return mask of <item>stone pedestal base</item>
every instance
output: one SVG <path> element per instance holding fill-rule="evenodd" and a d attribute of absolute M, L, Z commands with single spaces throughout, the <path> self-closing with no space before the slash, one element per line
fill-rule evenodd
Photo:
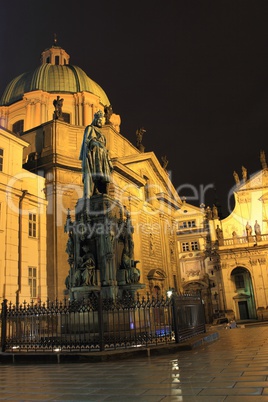
<path fill-rule="evenodd" d="M 130 294 L 133 299 L 135 300 L 137 295 L 137 293 L 140 289 L 144 289 L 145 288 L 145 284 L 137 283 L 133 284 L 128 284 L 119 286 L 119 297 L 123 297 L 124 295 L 124 293 L 126 293 Z"/>
<path fill-rule="evenodd" d="M 101 289 L 101 294 L 102 298 L 115 299 L 117 297 L 118 293 L 118 286 L 114 285 L 116 286 L 102 286 Z"/>
<path fill-rule="evenodd" d="M 79 301 L 84 299 L 88 299 L 90 294 L 93 292 L 97 292 L 99 293 L 101 288 L 98 286 L 82 286 L 80 287 L 75 287 L 71 288 L 69 293 L 70 295 L 70 299 Z"/>

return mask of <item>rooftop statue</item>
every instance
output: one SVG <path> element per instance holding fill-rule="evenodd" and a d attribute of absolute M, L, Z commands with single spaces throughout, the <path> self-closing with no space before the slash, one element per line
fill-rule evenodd
<path fill-rule="evenodd" d="M 260 159 L 262 167 L 262 169 L 266 169 L 267 167 L 265 152 L 262 150 L 260 152 Z"/>
<path fill-rule="evenodd" d="M 93 195 L 98 194 L 107 194 L 107 186 L 110 181 L 110 178 L 113 168 L 106 145 L 106 139 L 100 129 L 102 127 L 103 113 L 102 111 L 98 111 L 94 116 L 92 123 L 85 128 L 84 135 L 79 158 L 82 162 L 82 169 L 84 189 L 84 197 L 88 198 Z"/>
<path fill-rule="evenodd" d="M 142 145 L 142 141 L 144 133 L 146 133 L 146 131 L 143 127 L 141 128 L 136 130 L 136 145 L 138 149 L 142 152 L 144 152 L 144 148 L 145 150 L 143 143 Z"/>
<path fill-rule="evenodd" d="M 169 162 L 167 159 L 167 156 L 165 155 L 161 157 L 162 161 L 162 165 L 163 169 L 166 169 Z"/>
<path fill-rule="evenodd" d="M 59 97 L 58 95 L 56 99 L 54 99 L 53 104 L 55 108 L 54 113 L 54 120 L 61 119 L 62 119 L 62 108 L 64 99 Z"/>
<path fill-rule="evenodd" d="M 112 105 L 106 105 L 104 108 L 104 114 L 105 120 L 105 124 L 111 124 L 110 119 L 113 113 Z"/>
<path fill-rule="evenodd" d="M 238 175 L 236 171 L 234 171 L 233 174 L 236 184 L 239 185 L 240 184 L 240 180 Z"/>

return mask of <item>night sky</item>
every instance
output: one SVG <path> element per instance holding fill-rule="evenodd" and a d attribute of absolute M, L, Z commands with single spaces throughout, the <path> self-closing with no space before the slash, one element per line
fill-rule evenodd
<path fill-rule="evenodd" d="M 65 2 L 26 0 L 10 0 L 1 5 L 0 44 L 0 95 L 11 80 L 22 73 L 33 70 L 39 65 L 42 51 L 53 44 L 54 33 L 58 34 L 58 45 L 64 48 L 70 56 L 70 64 L 79 66 L 104 89 L 109 98 L 115 113 L 121 116 L 121 133 L 136 145 L 136 130 L 143 126 L 146 130 L 143 143 L 146 151 L 154 151 L 161 163 L 161 156 L 166 155 L 172 181 L 180 196 L 186 196 L 188 202 L 198 206 L 203 202 L 211 206 L 217 199 L 227 214 L 228 195 L 235 183 L 233 175 L 235 169 L 241 178 L 241 165 L 247 167 L 249 177 L 261 168 L 259 157 L 260 150 L 265 150 L 268 162 L 268 1 L 202 0 L 129 1 L 125 0 L 103 1 L 77 0 L 71 3 Z M 204 195 L 202 189 L 207 186 L 211 188 Z"/>

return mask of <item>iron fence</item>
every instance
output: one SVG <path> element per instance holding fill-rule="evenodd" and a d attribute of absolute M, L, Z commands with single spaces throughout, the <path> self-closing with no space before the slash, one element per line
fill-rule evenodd
<path fill-rule="evenodd" d="M 202 301 L 199 296 L 189 295 L 175 295 L 170 298 L 138 297 L 134 301 L 130 296 L 122 299 L 102 299 L 100 293 L 93 293 L 86 300 L 76 301 L 70 301 L 66 299 L 62 301 L 54 301 L 23 303 L 21 305 L 9 303 L 5 299 L 2 304 L 1 319 L 1 346 L 3 352 L 46 352 L 50 351 L 61 352 L 84 352 L 143 347 L 180 342 L 197 334 L 205 332 L 205 325 Z"/>

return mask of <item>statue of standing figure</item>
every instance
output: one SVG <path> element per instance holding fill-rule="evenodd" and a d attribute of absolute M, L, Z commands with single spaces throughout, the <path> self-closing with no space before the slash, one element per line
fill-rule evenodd
<path fill-rule="evenodd" d="M 56 99 L 54 99 L 53 104 L 55 108 L 54 114 L 54 118 L 55 120 L 60 119 L 62 119 L 62 108 L 64 99 L 59 97 L 58 95 Z"/>
<path fill-rule="evenodd" d="M 124 245 L 122 253 L 121 262 L 121 269 L 124 269 L 126 273 L 126 283 L 138 283 L 140 279 L 140 271 L 136 266 L 139 261 L 134 259 L 134 246 L 133 235 L 134 229 L 132 225 L 130 215 L 126 210 L 127 216 L 125 224 L 124 241 Z"/>
<path fill-rule="evenodd" d="M 144 148 L 145 149 L 143 144 L 142 143 L 144 133 L 146 133 L 146 131 L 143 127 L 141 128 L 136 130 L 136 145 L 138 149 L 142 152 L 144 152 Z"/>
<path fill-rule="evenodd" d="M 249 223 L 248 221 L 246 225 L 246 230 L 247 238 L 250 239 L 252 238 L 252 228 L 250 224 Z"/>
<path fill-rule="evenodd" d="M 216 233 L 217 241 L 218 239 L 219 243 L 222 243 L 219 245 L 222 245 L 223 241 L 223 232 L 221 228 L 220 229 L 219 225 L 217 225 L 216 229 Z"/>
<path fill-rule="evenodd" d="M 256 240 L 259 241 L 261 240 L 261 229 L 260 225 L 259 225 L 257 220 L 255 220 L 254 229 L 256 237 Z"/>
<path fill-rule="evenodd" d="M 84 197 L 88 198 L 93 195 L 98 194 L 108 194 L 107 186 L 111 179 L 111 174 L 113 170 L 113 166 L 109 156 L 108 150 L 106 148 L 106 139 L 100 129 L 102 127 L 103 113 L 102 111 L 98 111 L 94 116 L 92 123 L 85 128 L 84 135 L 79 158 L 82 162 L 82 169 L 84 189 Z"/>
<path fill-rule="evenodd" d="M 162 161 L 162 166 L 164 170 L 165 168 L 165 171 L 169 162 L 167 159 L 167 156 L 165 155 L 161 157 Z"/>
<path fill-rule="evenodd" d="M 233 174 L 236 184 L 239 185 L 240 184 L 240 180 L 237 172 L 235 171 L 234 170 Z"/>
<path fill-rule="evenodd" d="M 104 108 L 104 112 L 105 122 L 106 126 L 108 124 L 111 124 L 110 119 L 113 113 L 112 105 L 107 105 Z"/>

